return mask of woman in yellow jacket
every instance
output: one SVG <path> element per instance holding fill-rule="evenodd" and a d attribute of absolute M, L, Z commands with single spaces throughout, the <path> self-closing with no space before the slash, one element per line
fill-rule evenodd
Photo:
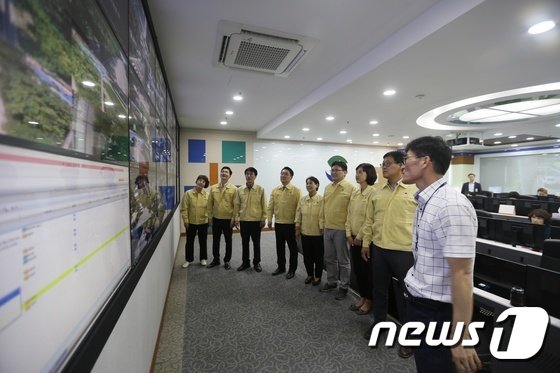
<path fill-rule="evenodd" d="M 297 206 L 295 219 L 296 233 L 296 237 L 301 236 L 302 245 L 304 260 L 304 264 L 308 275 L 305 281 L 305 285 L 310 283 L 314 286 L 320 285 L 323 268 L 324 246 L 323 237 L 319 223 L 319 215 L 323 198 L 317 191 L 319 187 L 319 180 L 315 177 L 311 176 L 306 179 L 306 188 L 309 194 L 301 198 Z"/>
<path fill-rule="evenodd" d="M 208 201 L 208 194 L 205 190 L 209 184 L 209 180 L 207 176 L 203 175 L 199 175 L 196 180 L 196 184 L 194 188 L 185 192 L 182 200 L 180 210 L 186 231 L 187 241 L 186 239 L 185 254 L 186 260 L 182 267 L 187 268 L 194 259 L 194 240 L 197 234 L 200 248 L 200 262 L 202 266 L 207 266 L 207 245 L 208 221 L 207 205 Z"/>

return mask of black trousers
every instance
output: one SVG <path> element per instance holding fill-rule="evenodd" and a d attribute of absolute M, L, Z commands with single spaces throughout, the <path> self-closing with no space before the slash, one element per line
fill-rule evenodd
<path fill-rule="evenodd" d="M 429 322 L 438 322 L 434 336 L 440 336 L 442 323 L 447 322 L 452 320 L 452 304 L 440 302 L 422 298 L 413 297 L 409 294 L 406 294 L 407 306 L 407 321 L 415 321 L 423 323 L 425 326 L 424 332 L 418 336 L 408 336 L 408 338 L 415 339 L 420 338 L 421 342 L 420 346 L 414 348 L 414 356 L 418 373 L 430 373 L 434 372 L 451 373 L 456 373 L 456 368 L 451 358 L 451 352 L 449 347 L 439 346 L 436 347 L 428 346 L 425 341 Z"/>
<path fill-rule="evenodd" d="M 406 303 L 403 295 L 404 287 L 404 279 L 408 271 L 413 265 L 414 261 L 412 252 L 384 249 L 375 245 L 371 245 L 372 256 L 373 292 L 374 305 L 373 312 L 375 321 L 386 321 L 388 309 L 388 293 L 393 276 L 398 280 L 400 289 L 397 293 L 396 302 L 399 320 L 403 321 L 406 316 Z"/>
<path fill-rule="evenodd" d="M 220 239 L 223 232 L 226 245 L 226 251 L 224 259 L 224 262 L 228 262 L 231 260 L 232 252 L 232 234 L 231 219 L 221 219 L 213 218 L 212 221 L 213 245 L 212 252 L 213 250 L 213 262 L 220 263 Z"/>
<path fill-rule="evenodd" d="M 194 243 L 195 237 L 198 233 L 198 238 L 200 253 L 200 260 L 207 259 L 207 243 L 208 223 L 199 225 L 193 224 L 189 224 L 186 234 L 185 256 L 187 262 L 192 262 L 194 259 Z"/>
<path fill-rule="evenodd" d="M 277 263 L 279 268 L 285 270 L 286 266 L 285 245 L 287 242 L 290 254 L 289 259 L 289 272 L 295 272 L 297 268 L 298 254 L 297 245 L 295 237 L 295 224 L 280 224 L 276 223 L 275 226 L 276 250 L 277 252 Z"/>
<path fill-rule="evenodd" d="M 373 292 L 373 281 L 371 263 L 371 256 L 368 261 L 364 261 L 361 255 L 361 246 L 351 245 L 351 251 L 352 267 L 357 279 L 358 287 L 358 291 L 360 296 L 369 300 L 372 300 Z"/>
<path fill-rule="evenodd" d="M 242 258 L 243 264 L 250 265 L 250 252 L 249 248 L 250 240 L 252 240 L 253 244 L 254 252 L 253 265 L 259 264 L 261 260 L 261 247 L 260 249 L 261 230 L 260 221 L 240 221 L 240 233 L 242 240 Z"/>
<path fill-rule="evenodd" d="M 323 259 L 324 261 L 324 241 L 323 236 L 307 236 L 302 234 L 301 237 L 303 253 L 304 263 L 306 270 L 308 276 L 313 276 L 316 278 L 321 278 L 324 266 Z"/>

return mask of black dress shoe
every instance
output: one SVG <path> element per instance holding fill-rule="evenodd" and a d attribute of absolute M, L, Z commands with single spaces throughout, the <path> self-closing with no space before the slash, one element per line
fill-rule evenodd
<path fill-rule="evenodd" d="M 308 276 L 305 280 L 304 283 L 306 284 L 310 284 L 312 282 L 313 278 L 312 276 Z"/>
<path fill-rule="evenodd" d="M 413 351 L 410 347 L 400 346 L 399 345 L 398 355 L 399 357 L 404 358 L 409 358 L 413 355 Z"/>
<path fill-rule="evenodd" d="M 316 279 L 318 280 L 313 280 L 312 282 L 312 286 L 317 286 L 321 283 L 321 279 Z"/>
<path fill-rule="evenodd" d="M 221 263 L 213 261 L 211 263 L 207 265 L 207 268 L 212 268 L 219 265 Z"/>
<path fill-rule="evenodd" d="M 286 275 L 286 279 L 292 279 L 295 275 L 295 273 L 291 271 L 289 271 Z"/>
<path fill-rule="evenodd" d="M 255 271 L 260 273 L 261 271 L 262 273 L 262 268 L 260 264 L 258 263 L 256 264 L 254 264 L 254 269 Z"/>
<path fill-rule="evenodd" d="M 230 270 L 231 268 L 230 264 L 228 263 L 230 262 L 226 262 L 224 263 L 224 267 L 226 270 Z"/>
<path fill-rule="evenodd" d="M 279 267 L 272 273 L 272 276 L 276 276 L 285 272 L 285 269 L 283 269 Z"/>
<path fill-rule="evenodd" d="M 237 268 L 237 271 L 243 271 L 251 267 L 250 266 L 249 264 L 243 264 L 241 265 Z"/>

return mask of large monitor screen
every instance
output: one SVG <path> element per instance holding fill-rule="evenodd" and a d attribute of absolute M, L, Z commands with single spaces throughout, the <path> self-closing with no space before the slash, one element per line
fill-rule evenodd
<path fill-rule="evenodd" d="M 34 372 L 55 370 L 65 362 L 130 267 L 129 202 L 128 168 L 116 165 L 85 160 L 4 145 L 0 145 L 0 264 L 0 372 Z"/>

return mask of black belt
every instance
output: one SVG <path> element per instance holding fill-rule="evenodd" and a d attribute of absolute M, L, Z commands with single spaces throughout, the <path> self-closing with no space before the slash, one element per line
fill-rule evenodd
<path fill-rule="evenodd" d="M 448 303 L 425 298 L 418 297 L 411 295 L 406 286 L 404 288 L 404 296 L 407 300 L 411 302 L 431 309 L 436 310 L 452 309 L 452 304 Z"/>

